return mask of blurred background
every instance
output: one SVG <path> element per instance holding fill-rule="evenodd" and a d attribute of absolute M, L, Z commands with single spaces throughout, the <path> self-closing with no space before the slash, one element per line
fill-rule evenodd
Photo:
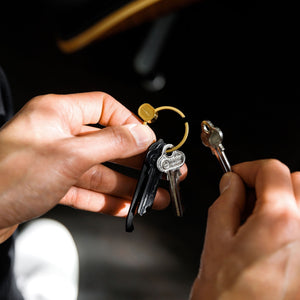
<path fill-rule="evenodd" d="M 218 182 L 222 175 L 220 166 L 209 150 L 202 145 L 200 137 L 202 119 L 210 120 L 223 131 L 226 153 L 231 164 L 263 158 L 278 158 L 288 165 L 292 171 L 300 169 L 300 159 L 298 153 L 298 130 L 300 126 L 298 107 L 300 93 L 299 78 L 299 6 L 295 3 L 256 1 L 208 1 L 185 1 L 184 5 L 173 6 L 171 1 L 161 1 L 163 9 L 152 10 L 132 26 L 111 34 L 105 35 L 80 49 L 64 52 L 58 45 L 58 40 L 65 41 L 82 33 L 93 24 L 132 1 L 95 1 L 91 0 L 63 1 L 45 1 L 2 2 L 0 10 L 0 62 L 10 82 L 16 111 L 35 95 L 50 93 L 70 93 L 100 90 L 110 94 L 134 112 L 145 102 L 149 102 L 152 106 L 173 105 L 184 112 L 190 125 L 190 135 L 181 150 L 185 152 L 189 169 L 188 178 L 180 185 L 185 211 L 183 219 L 175 217 L 171 208 L 161 212 L 152 212 L 144 216 L 135 218 L 135 232 L 125 233 L 125 220 L 76 210 L 60 206 L 53 209 L 47 216 L 59 220 L 69 228 L 77 244 L 80 258 L 80 283 L 79 300 L 114 299 L 187 299 L 193 281 L 197 273 L 205 230 L 207 209 L 218 196 Z M 158 136 L 168 143 L 176 144 L 181 140 L 184 130 L 183 121 L 172 112 L 161 112 L 153 128 Z"/>

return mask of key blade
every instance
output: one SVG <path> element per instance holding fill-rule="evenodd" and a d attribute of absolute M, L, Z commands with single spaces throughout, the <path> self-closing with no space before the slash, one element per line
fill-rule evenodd
<path fill-rule="evenodd" d="M 133 197 L 126 220 L 126 231 L 131 233 L 134 229 L 133 223 L 133 219 L 137 211 L 139 211 L 143 214 L 152 206 L 151 203 L 153 204 L 153 200 L 149 199 L 144 200 L 145 194 L 145 190 L 151 191 L 149 184 L 153 184 L 148 176 L 152 176 L 151 169 L 155 169 L 157 170 L 156 166 L 156 162 L 160 154 L 162 149 L 165 144 L 163 140 L 161 139 L 156 142 L 152 144 L 149 148 L 144 161 L 143 165 L 137 184 Z M 160 173 L 158 176 L 162 175 Z"/>
<path fill-rule="evenodd" d="M 180 151 L 176 150 L 171 153 L 172 154 L 167 154 L 166 150 L 174 145 L 168 144 L 163 147 L 162 153 L 160 157 L 157 161 L 157 169 L 167 174 L 167 178 L 169 182 L 170 188 L 170 194 L 172 202 L 176 212 L 176 215 L 180 217 L 183 215 L 183 211 L 181 201 L 179 189 L 179 178 L 181 174 L 180 172 L 180 168 L 185 162 L 186 157 L 184 153 Z"/>
<path fill-rule="evenodd" d="M 157 168 L 157 161 L 161 154 L 160 154 L 165 144 L 162 139 L 152 145 L 149 149 L 147 154 L 146 163 L 148 167 L 147 176 L 146 180 L 142 194 L 139 207 L 138 208 L 138 214 L 142 216 L 152 207 L 162 173 Z"/>
<path fill-rule="evenodd" d="M 141 201 L 137 211 L 140 216 L 142 216 L 149 210 L 150 210 L 153 204 L 156 193 L 158 188 L 159 182 L 161 178 L 162 173 L 155 168 L 151 168 L 149 171 L 148 180 L 145 186 L 142 197 L 141 196 Z"/>
<path fill-rule="evenodd" d="M 147 171 L 147 166 L 148 165 L 144 164 L 139 177 L 136 187 L 131 204 L 126 219 L 126 232 L 131 232 L 134 230 L 133 221 L 134 216 L 140 203 L 140 198 L 141 200 L 143 190 L 146 183 Z"/>
<path fill-rule="evenodd" d="M 174 206 L 176 214 L 178 217 L 182 217 L 183 215 L 183 210 L 182 205 L 180 192 L 179 187 L 179 178 L 181 174 L 179 170 L 174 171 L 172 170 L 167 173 L 168 178 L 170 186 L 170 194 L 171 200 Z"/>
<path fill-rule="evenodd" d="M 231 172 L 231 166 L 225 154 L 224 150 L 223 150 L 219 149 L 221 150 L 216 151 L 216 157 L 217 157 L 224 172 L 224 173 L 229 172 Z"/>

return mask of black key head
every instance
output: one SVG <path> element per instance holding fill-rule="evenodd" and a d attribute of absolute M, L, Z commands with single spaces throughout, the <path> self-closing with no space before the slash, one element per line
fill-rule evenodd
<path fill-rule="evenodd" d="M 162 150 L 165 144 L 163 140 L 161 139 L 156 142 L 152 144 L 149 148 L 145 158 L 144 162 L 138 181 L 131 205 L 126 220 L 126 231 L 131 232 L 134 230 L 133 221 L 134 216 L 136 212 L 142 216 L 152 207 L 162 173 L 157 168 L 156 163 L 159 157 L 161 156 Z"/>

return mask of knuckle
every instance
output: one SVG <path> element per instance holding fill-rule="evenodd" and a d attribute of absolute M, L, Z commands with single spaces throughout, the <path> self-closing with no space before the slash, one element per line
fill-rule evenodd
<path fill-rule="evenodd" d="M 30 112 L 30 115 L 33 120 L 40 117 L 41 116 L 46 116 L 48 117 L 52 115 L 57 115 L 60 111 L 61 113 L 61 105 L 58 105 L 62 103 L 63 102 L 58 101 L 58 95 L 50 94 L 45 95 L 37 96 L 28 101 L 24 107 L 24 109 Z"/>
<path fill-rule="evenodd" d="M 97 165 L 90 170 L 90 172 L 91 172 L 89 184 L 89 189 L 96 191 L 100 188 L 99 187 L 103 185 L 103 178 L 104 180 L 103 174 Z"/>
<path fill-rule="evenodd" d="M 37 108 L 51 105 L 53 103 L 53 99 L 57 98 L 56 97 L 56 95 L 52 94 L 47 94 L 45 95 L 40 95 L 33 98 L 29 101 L 26 104 L 27 107 L 32 108 Z"/>
<path fill-rule="evenodd" d="M 269 215 L 268 220 L 269 224 L 271 224 L 270 229 L 271 233 L 270 234 L 277 237 L 277 239 L 283 243 L 285 243 L 295 238 L 296 234 L 298 237 L 299 233 L 300 225 L 299 221 L 300 221 L 298 216 L 292 208 L 286 207 L 281 206 L 274 209 L 274 211 Z"/>
<path fill-rule="evenodd" d="M 272 170 L 278 169 L 287 170 L 289 171 L 289 168 L 279 160 L 277 159 L 271 158 L 273 159 L 268 159 L 264 161 L 263 168 L 266 168 Z"/>

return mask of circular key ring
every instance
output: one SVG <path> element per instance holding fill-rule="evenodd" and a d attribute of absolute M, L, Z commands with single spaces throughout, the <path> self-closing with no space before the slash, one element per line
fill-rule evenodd
<path fill-rule="evenodd" d="M 157 119 L 158 117 L 158 112 L 162 110 L 170 110 L 174 111 L 179 114 L 182 118 L 185 118 L 185 115 L 178 109 L 174 107 L 170 106 L 163 106 L 156 108 L 152 107 L 149 103 L 144 103 L 139 107 L 138 111 L 138 115 L 141 117 L 144 122 L 144 124 L 151 123 Z M 185 142 L 188 136 L 189 130 L 189 126 L 188 122 L 185 122 L 185 132 L 183 137 L 179 144 L 178 144 L 170 149 L 166 150 L 167 153 L 172 152 L 180 148 Z"/>

